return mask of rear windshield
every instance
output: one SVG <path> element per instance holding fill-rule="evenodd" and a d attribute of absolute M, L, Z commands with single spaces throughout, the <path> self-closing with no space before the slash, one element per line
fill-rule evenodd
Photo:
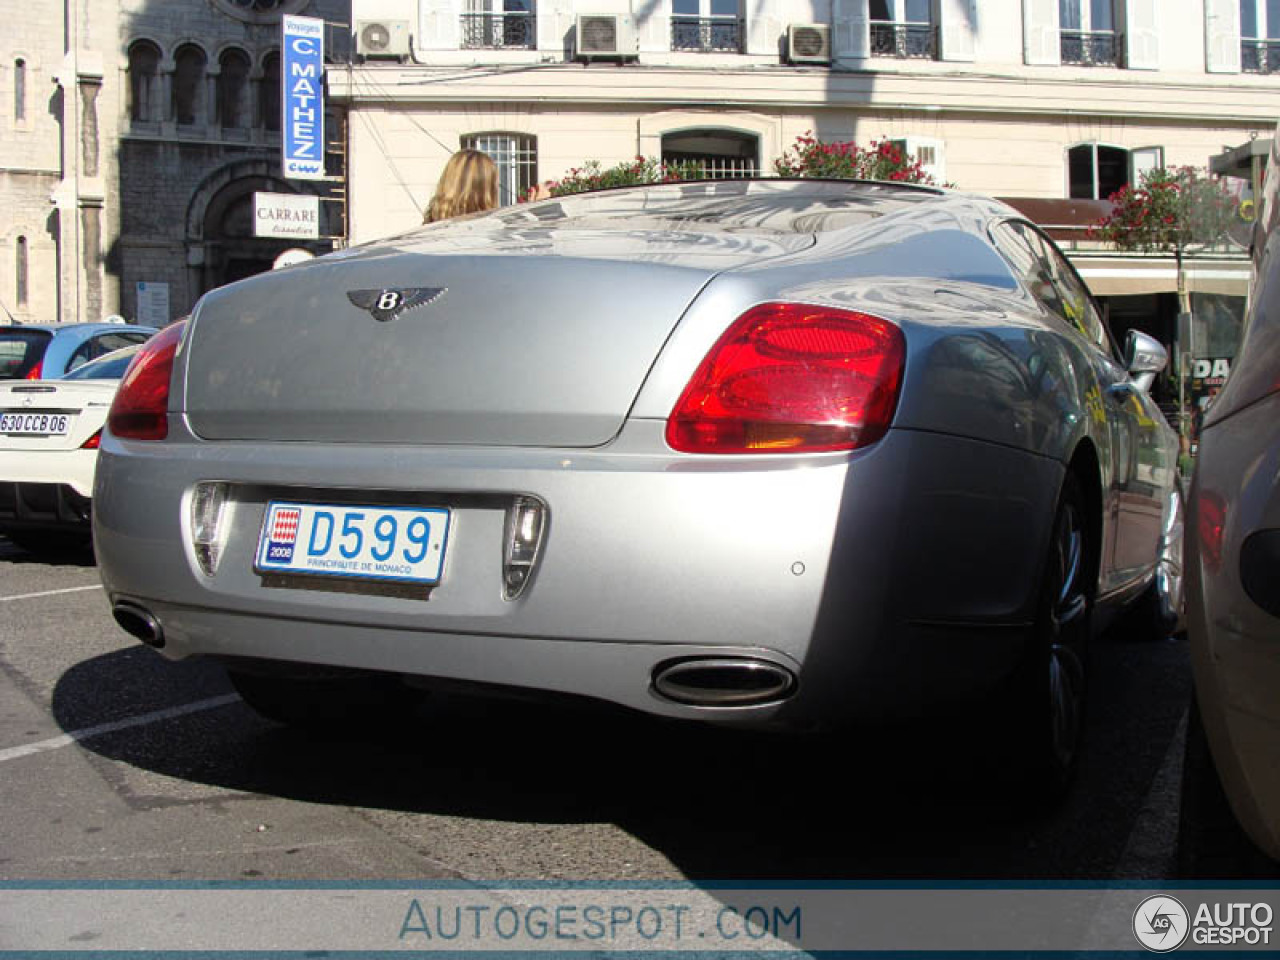
<path fill-rule="evenodd" d="M 810 234 L 847 228 L 914 205 L 936 201 L 941 191 L 906 185 L 854 181 L 788 180 L 771 178 L 765 180 L 693 181 L 629 189 L 606 190 L 504 209 L 497 218 L 510 226 L 526 226 L 532 223 L 551 225 L 571 218 L 576 226 L 590 227 L 593 222 L 622 221 L 637 228 L 678 231 Z"/>
<path fill-rule="evenodd" d="M 139 347 L 129 347 L 111 353 L 82 365 L 66 375 L 63 380 L 118 380 L 122 378 Z"/>
<path fill-rule="evenodd" d="M 39 363 L 52 336 L 50 332 L 43 330 L 21 330 L 7 329 L 0 332 L 0 379 L 21 379 L 26 377 Z"/>

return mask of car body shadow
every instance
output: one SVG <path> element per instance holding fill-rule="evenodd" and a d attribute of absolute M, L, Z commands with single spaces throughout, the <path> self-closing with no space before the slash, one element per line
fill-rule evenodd
<path fill-rule="evenodd" d="M 208 701 L 216 705 L 161 722 L 105 732 L 82 741 L 85 748 L 110 760 L 195 783 L 306 802 L 525 823 L 612 823 L 664 854 L 686 877 L 716 879 L 1109 879 L 1181 717 L 1180 690 L 1152 688 L 1150 652 L 1102 646 L 1105 682 L 1094 684 L 1089 737 L 1095 745 L 1072 792 L 1056 806 L 1026 808 L 1017 798 L 1018 771 L 971 759 L 974 731 L 953 719 L 910 727 L 871 727 L 814 738 L 764 735 L 665 721 L 593 704 L 544 704 L 429 694 L 393 724 L 358 717 L 343 731 L 320 733 L 275 725 L 225 696 L 231 691 L 219 666 L 200 660 L 172 663 L 140 646 L 83 661 L 61 675 L 53 695 L 54 716 L 65 731 L 82 730 L 177 706 Z M 1166 685 L 1187 683 L 1184 645 L 1158 652 Z M 1132 746 L 1142 740 L 1158 744 L 1145 753 Z"/>

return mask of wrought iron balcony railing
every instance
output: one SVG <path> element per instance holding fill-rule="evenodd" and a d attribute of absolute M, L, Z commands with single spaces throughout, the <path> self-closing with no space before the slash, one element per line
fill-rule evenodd
<path fill-rule="evenodd" d="M 1060 30 L 1060 39 L 1061 61 L 1065 64 L 1092 66 L 1121 66 L 1120 56 L 1122 47 L 1120 35 L 1112 31 L 1091 32 L 1071 30 Z"/>
<path fill-rule="evenodd" d="M 534 49 L 536 45 L 536 23 L 535 14 L 531 12 L 506 12 L 502 13 L 465 13 L 461 15 L 462 47 L 466 49 L 496 48 L 501 49 Z"/>
<path fill-rule="evenodd" d="M 1270 40 L 1261 40 L 1246 38 L 1241 40 L 1242 72 L 1267 74 L 1274 73 L 1280 73 L 1280 41 Z"/>
<path fill-rule="evenodd" d="M 720 17 L 707 18 L 674 16 L 671 21 L 672 31 L 672 47 L 673 51 L 727 52 L 742 53 L 743 23 L 740 19 Z"/>
<path fill-rule="evenodd" d="M 910 24 L 881 21 L 870 23 L 870 46 L 872 55 L 902 58 L 914 58 L 937 59 L 937 32 L 931 24 L 915 23 Z"/>

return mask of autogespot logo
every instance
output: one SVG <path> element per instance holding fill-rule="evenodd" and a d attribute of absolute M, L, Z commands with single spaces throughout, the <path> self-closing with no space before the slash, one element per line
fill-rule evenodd
<path fill-rule="evenodd" d="M 1184 943 L 1189 933 L 1190 919 L 1188 912 L 1181 902 L 1167 895 L 1156 895 L 1147 898 L 1139 905 L 1133 916 L 1133 932 L 1142 946 L 1151 951 L 1161 953 L 1173 951 Z"/>

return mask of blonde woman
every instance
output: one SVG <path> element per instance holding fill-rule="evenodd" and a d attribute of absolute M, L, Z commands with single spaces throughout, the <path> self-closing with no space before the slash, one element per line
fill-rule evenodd
<path fill-rule="evenodd" d="M 424 223 L 429 223 L 464 214 L 494 209 L 498 206 L 498 170 L 492 159 L 480 151 L 465 149 L 452 154 L 440 177 L 436 191 L 424 214 Z"/>

